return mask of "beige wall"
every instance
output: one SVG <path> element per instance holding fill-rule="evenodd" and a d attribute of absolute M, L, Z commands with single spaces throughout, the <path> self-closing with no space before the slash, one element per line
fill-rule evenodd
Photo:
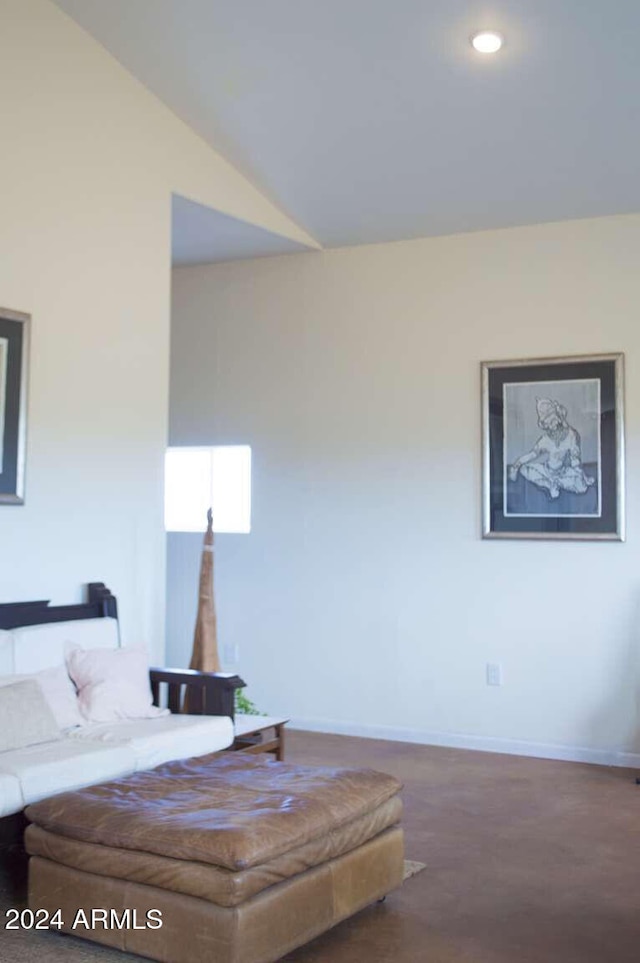
<path fill-rule="evenodd" d="M 251 535 L 218 537 L 217 589 L 222 648 L 237 645 L 250 696 L 266 711 L 287 713 L 307 727 L 606 761 L 640 750 L 637 698 L 640 643 L 640 557 L 638 545 L 640 430 L 639 331 L 640 277 L 637 267 L 640 217 L 632 216 L 542 226 L 174 271 L 173 338 L 170 431 L 171 443 L 248 442 L 254 449 L 254 527 Z M 625 351 L 629 538 L 626 543 L 490 541 L 480 539 L 480 360 Z M 173 535 L 168 565 L 185 580 L 172 583 L 170 655 L 175 660 L 190 628 L 195 580 L 185 561 L 197 557 L 197 541 Z M 485 663 L 502 662 L 505 685 L 486 686 Z"/>
<path fill-rule="evenodd" d="M 79 599 L 83 582 L 103 579 L 119 596 L 125 640 L 150 643 L 156 658 L 162 658 L 164 621 L 164 541 L 162 517 L 162 467 L 166 437 L 169 342 L 170 250 L 170 197 L 173 190 L 302 241 L 304 236 L 55 6 L 45 0 L 0 0 L 0 113 L 2 117 L 0 269 L 0 306 L 32 314 L 26 504 L 22 507 L 0 506 L 0 601 L 46 597 L 62 603 Z"/>

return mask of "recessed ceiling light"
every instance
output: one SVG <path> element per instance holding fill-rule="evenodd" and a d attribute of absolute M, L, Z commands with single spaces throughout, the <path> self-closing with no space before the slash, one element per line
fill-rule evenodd
<path fill-rule="evenodd" d="M 490 30 L 483 30 L 473 35 L 471 39 L 471 43 L 475 50 L 481 53 L 487 54 L 494 53 L 500 50 L 504 43 L 504 38 L 498 32 Z"/>

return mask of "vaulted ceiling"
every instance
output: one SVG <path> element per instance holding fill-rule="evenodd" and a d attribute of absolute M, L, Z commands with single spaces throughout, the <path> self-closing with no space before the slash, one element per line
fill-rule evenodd
<path fill-rule="evenodd" d="M 268 0 L 57 0 L 57 4 L 104 45 L 120 62 L 323 246 L 350 245 L 640 211 L 640 1 L 628 0 Z M 285 252 L 299 247 L 207 210 L 195 211 L 178 199 L 174 212 L 181 262 Z M 468 41 L 474 30 L 488 26 L 498 29 L 507 38 L 503 50 L 492 58 L 476 54 Z"/>

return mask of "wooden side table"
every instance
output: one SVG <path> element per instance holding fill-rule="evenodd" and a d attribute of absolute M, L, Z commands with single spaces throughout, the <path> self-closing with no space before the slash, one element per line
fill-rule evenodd
<path fill-rule="evenodd" d="M 283 761 L 285 745 L 285 726 L 289 719 L 282 717 L 236 714 L 234 723 L 235 737 L 231 750 L 252 753 L 273 753 L 278 761 Z"/>

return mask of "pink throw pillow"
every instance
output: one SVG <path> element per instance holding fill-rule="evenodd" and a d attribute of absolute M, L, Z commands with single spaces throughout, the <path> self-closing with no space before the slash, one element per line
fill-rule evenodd
<path fill-rule="evenodd" d="M 35 673 L 35 678 L 43 692 L 44 696 L 52 711 L 61 730 L 83 725 L 85 721 L 80 714 L 74 685 L 63 665 Z"/>
<path fill-rule="evenodd" d="M 95 649 L 85 650 L 78 646 L 70 646 L 66 654 L 67 669 L 78 690 L 78 702 L 80 710 L 85 719 L 91 722 L 107 722 L 125 719 L 150 718 L 167 714 L 167 711 L 153 706 L 148 671 L 148 657 L 145 649 L 141 647 L 128 647 L 117 649 Z"/>
<path fill-rule="evenodd" d="M 5 676 L 0 676 L 0 687 L 27 680 L 36 680 L 55 718 L 58 727 L 62 730 L 84 725 L 86 721 L 80 714 L 74 685 L 68 674 L 64 664 L 48 669 L 42 670 L 36 673 Z"/>

